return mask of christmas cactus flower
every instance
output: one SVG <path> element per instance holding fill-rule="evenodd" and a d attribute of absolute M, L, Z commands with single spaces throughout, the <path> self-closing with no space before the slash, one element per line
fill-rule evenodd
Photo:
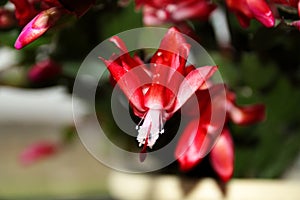
<path fill-rule="evenodd" d="M 162 1 L 156 0 L 152 1 L 148 0 L 137 0 L 135 1 L 137 9 L 138 8 L 142 7 L 143 17 L 144 24 L 149 25 L 159 25 L 165 23 L 175 23 L 184 21 L 190 19 L 201 19 L 206 20 L 210 14 L 215 8 L 216 6 L 208 0 L 187 0 L 183 1 L 173 0 L 166 0 Z"/>
<path fill-rule="evenodd" d="M 201 114 L 198 118 L 194 116 L 192 112 L 187 114 L 192 118 L 183 132 L 175 152 L 175 156 L 179 163 L 181 170 L 186 171 L 191 169 L 201 162 L 201 161 L 206 154 L 204 153 L 211 151 L 209 155 L 210 161 L 213 168 L 224 183 L 229 180 L 233 174 L 234 162 L 234 155 L 233 142 L 229 130 L 226 125 L 223 127 L 224 124 L 215 125 L 215 129 L 210 129 L 211 125 L 210 120 L 212 115 L 211 110 L 212 104 L 218 108 L 213 111 L 216 112 L 221 112 L 224 108 L 227 114 L 226 121 L 231 121 L 236 124 L 241 125 L 246 125 L 261 121 L 265 118 L 265 106 L 260 104 L 242 107 L 235 104 L 235 94 L 227 89 L 225 99 L 221 97 L 223 86 L 221 85 L 214 85 L 207 89 L 197 91 L 197 95 Z M 218 135 L 213 133 L 217 130 L 221 130 L 221 134 L 211 150 L 211 145 L 213 142 L 209 141 L 210 139 L 214 140 L 213 136 L 217 136 Z M 209 142 L 204 142 L 206 137 Z"/>
<path fill-rule="evenodd" d="M 152 148 L 160 134 L 164 133 L 164 123 L 173 116 L 173 114 L 181 108 L 185 103 L 201 86 L 205 85 L 206 81 L 210 78 L 217 69 L 217 66 L 207 66 L 196 68 L 186 67 L 186 60 L 189 54 L 190 46 L 176 28 L 170 28 L 162 40 L 159 48 L 152 57 L 148 66 L 142 62 L 140 58 L 136 56 L 132 57 L 130 56 L 126 47 L 122 40 L 115 36 L 110 39 L 120 50 L 122 54 L 117 57 L 114 55 L 108 60 L 101 58 L 106 65 L 112 76 L 129 100 L 135 115 L 141 118 L 141 121 L 137 127 L 138 131 L 137 139 L 140 146 L 144 145 L 142 152 L 146 151 L 147 146 Z M 138 74 L 134 72 L 138 69 Z"/>
<path fill-rule="evenodd" d="M 269 6 L 265 0 L 226 0 L 226 2 L 228 9 L 232 11 L 237 16 L 238 20 L 242 27 L 248 27 L 251 19 L 255 19 L 262 23 L 264 26 L 269 27 L 273 27 L 275 23 L 275 20 L 272 12 Z"/>

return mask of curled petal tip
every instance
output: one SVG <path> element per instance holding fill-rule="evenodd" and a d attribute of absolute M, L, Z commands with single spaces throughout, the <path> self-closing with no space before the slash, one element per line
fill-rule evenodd
<path fill-rule="evenodd" d="M 17 39 L 14 45 L 15 49 L 19 50 L 23 48 L 23 46 L 21 42 Z"/>

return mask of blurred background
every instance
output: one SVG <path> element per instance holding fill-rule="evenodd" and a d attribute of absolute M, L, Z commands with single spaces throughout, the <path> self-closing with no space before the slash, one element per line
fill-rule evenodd
<path fill-rule="evenodd" d="M 82 145 L 75 131 L 72 113 L 72 100 L 71 96 L 73 84 L 77 71 L 86 55 L 100 42 L 120 32 L 143 26 L 142 13 L 136 10 L 133 1 L 124 7 L 117 1 L 100 1 L 81 18 L 68 18 L 60 24 L 49 31 L 45 35 L 19 51 L 12 47 L 22 27 L 15 26 L 0 30 L 0 199 L 57 199 L 75 199 L 80 198 L 103 199 L 111 199 L 108 186 L 109 175 L 112 171 L 93 158 Z M 294 183 L 286 187 L 292 188 L 293 199 L 300 198 L 300 193 L 294 188 L 299 188 L 300 176 L 300 100 L 300 31 L 277 20 L 276 28 L 266 28 L 256 21 L 252 21 L 248 29 L 242 28 L 233 14 L 226 11 L 224 16 L 206 21 L 192 21 L 191 28 L 197 35 L 200 43 L 208 52 L 219 67 L 223 80 L 236 93 L 238 105 L 261 103 L 266 105 L 266 120 L 260 123 L 245 127 L 229 124 L 235 145 L 235 159 L 234 180 L 266 180 L 283 181 L 275 186 L 268 182 L 273 190 L 280 188 L 286 193 L 284 183 Z M 39 141 L 47 141 L 64 146 L 46 158 L 31 164 L 25 164 L 21 154 Z M 32 70 L 38 61 L 51 58 L 60 65 L 59 70 L 50 70 L 51 78 L 47 77 L 43 80 L 36 79 Z M 82 111 L 83 115 L 88 111 L 83 98 L 77 97 L 76 101 L 82 102 Z M 214 26 L 215 21 L 222 21 L 225 15 L 228 26 Z M 233 181 L 233 188 L 240 184 Z M 218 38 L 222 33 L 225 38 Z M 1 0 L 1 5 L 7 3 Z"/>

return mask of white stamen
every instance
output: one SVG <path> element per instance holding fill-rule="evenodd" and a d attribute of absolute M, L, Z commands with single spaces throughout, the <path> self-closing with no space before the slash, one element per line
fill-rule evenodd
<path fill-rule="evenodd" d="M 137 139 L 139 143 L 139 146 L 141 146 L 146 143 L 146 139 L 147 141 L 147 147 L 148 145 L 151 149 L 153 145 L 154 145 L 160 134 L 164 133 L 164 129 L 163 128 L 164 122 L 162 114 L 162 110 L 158 109 L 150 109 L 147 113 L 144 120 L 142 118 L 143 122 L 142 126 L 137 125 L 138 129 L 138 134 Z"/>

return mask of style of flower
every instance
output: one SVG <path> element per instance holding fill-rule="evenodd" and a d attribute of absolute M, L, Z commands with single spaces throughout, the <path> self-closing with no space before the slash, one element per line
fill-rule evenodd
<path fill-rule="evenodd" d="M 241 125 L 246 125 L 261 121 L 265 118 L 265 106 L 260 104 L 242 107 L 235 104 L 236 98 L 234 93 L 226 89 L 226 98 L 222 97 L 224 86 L 222 85 L 214 85 L 207 89 L 197 91 L 198 102 L 201 115 L 198 117 L 194 117 L 192 113 L 189 113 L 191 120 L 183 132 L 175 152 L 175 156 L 179 163 L 181 170 L 186 171 L 191 169 L 201 162 L 202 158 L 211 150 L 209 154 L 210 161 L 213 168 L 220 177 L 222 181 L 226 182 L 232 177 L 234 165 L 234 154 L 233 141 L 228 128 L 227 127 L 226 122 L 231 121 L 236 124 Z M 225 126 L 223 127 L 224 123 L 211 123 L 212 111 L 216 114 L 221 113 L 224 111 L 226 112 Z M 221 133 L 213 147 L 213 145 L 217 131 Z M 216 106 L 214 110 L 212 110 L 212 106 Z"/>
<path fill-rule="evenodd" d="M 27 24 L 23 29 L 17 39 L 15 43 L 15 48 L 20 49 L 29 44 L 40 37 L 48 30 L 64 15 L 74 15 L 78 17 L 82 16 L 90 7 L 94 4 L 95 0 L 91 0 L 83 1 L 77 0 L 73 1 L 69 0 L 47 0 L 43 1 L 37 0 L 33 1 L 25 0 L 10 0 L 15 6 L 15 15 L 18 21 L 20 26 Z"/>
<path fill-rule="evenodd" d="M 170 28 L 162 40 L 159 48 L 150 60 L 150 66 L 146 66 L 138 56 L 131 57 L 125 45 L 121 39 L 115 36 L 110 39 L 120 50 L 122 54 L 117 57 L 114 55 L 108 60 L 101 58 L 106 65 L 112 76 L 129 100 L 135 115 L 141 118 L 141 121 L 137 127 L 138 131 L 137 139 L 140 146 L 144 145 L 142 152 L 146 151 L 147 146 L 152 148 L 160 134 L 164 133 L 164 123 L 177 111 L 182 107 L 185 103 L 213 74 L 217 70 L 217 66 L 205 66 L 191 70 L 191 66 L 186 67 L 186 60 L 189 54 L 189 46 L 183 37 L 176 28 Z"/>
<path fill-rule="evenodd" d="M 226 3 L 229 10 L 233 12 L 236 16 L 241 26 L 245 28 L 249 26 L 250 22 L 251 19 L 255 19 L 262 23 L 264 26 L 269 27 L 273 27 L 275 23 L 275 20 L 272 12 L 269 6 L 265 0 L 225 0 Z"/>
<path fill-rule="evenodd" d="M 137 9 L 142 7 L 143 17 L 143 21 L 145 25 L 158 25 L 166 23 L 175 23 L 180 22 L 191 19 L 200 19 L 205 20 L 209 17 L 210 13 L 217 7 L 208 0 L 187 0 L 183 1 L 173 0 L 163 0 L 165 1 L 156 0 L 152 1 L 148 0 L 135 0 L 136 5 Z"/>

